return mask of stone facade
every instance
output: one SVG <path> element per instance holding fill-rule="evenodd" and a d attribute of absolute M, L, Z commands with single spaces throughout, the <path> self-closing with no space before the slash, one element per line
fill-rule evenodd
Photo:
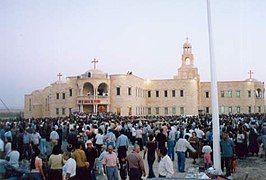
<path fill-rule="evenodd" d="M 93 69 L 74 77 L 67 77 L 65 81 L 61 81 L 60 75 L 59 80 L 42 90 L 37 90 L 28 95 L 25 95 L 25 101 L 24 114 L 25 118 L 56 117 L 68 116 L 70 112 L 78 111 L 87 113 L 108 112 L 115 112 L 123 116 L 134 115 L 140 116 L 147 115 L 193 115 L 201 113 L 211 113 L 211 82 L 200 82 L 200 76 L 197 69 L 194 65 L 194 59 L 191 45 L 188 41 L 183 44 L 182 64 L 174 78 L 165 80 L 145 80 L 134 75 L 130 71 L 126 74 L 119 74 L 109 75 L 97 69 L 95 64 Z M 218 86 L 219 108 L 220 114 L 239 113 L 260 113 L 264 112 L 264 94 L 265 92 L 264 83 L 253 79 L 248 79 L 243 81 L 230 81 L 218 82 Z M 93 63 L 98 62 L 94 59 Z"/>

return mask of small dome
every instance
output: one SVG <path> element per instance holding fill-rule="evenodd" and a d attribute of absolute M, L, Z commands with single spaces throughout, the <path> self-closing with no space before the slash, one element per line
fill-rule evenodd
<path fill-rule="evenodd" d="M 107 73 L 105 73 L 102 71 L 98 69 L 93 69 L 86 71 L 83 75 L 82 73 L 82 77 L 93 78 L 106 78 L 107 77 Z"/>
<path fill-rule="evenodd" d="M 257 82 L 259 81 L 253 78 L 249 79 L 251 78 L 249 78 L 244 81 L 247 81 Z"/>

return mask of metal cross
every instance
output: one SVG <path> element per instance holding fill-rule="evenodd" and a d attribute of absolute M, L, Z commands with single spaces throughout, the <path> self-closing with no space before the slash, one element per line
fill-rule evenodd
<path fill-rule="evenodd" d="M 98 59 L 97 61 L 95 57 L 93 61 L 90 62 L 93 63 L 94 63 L 94 69 L 96 69 L 96 63 L 98 63 Z"/>

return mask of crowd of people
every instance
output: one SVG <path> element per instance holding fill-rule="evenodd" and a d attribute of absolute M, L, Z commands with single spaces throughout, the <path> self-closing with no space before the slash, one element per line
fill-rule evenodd
<path fill-rule="evenodd" d="M 77 180 L 90 179 L 97 179 L 98 174 L 105 174 L 108 180 L 126 179 L 135 180 L 141 179 L 142 177 L 153 178 L 158 174 L 161 178 L 169 178 L 174 177 L 174 173 L 184 173 L 186 170 L 186 158 L 193 158 L 193 164 L 198 164 L 198 159 L 203 157 L 205 165 L 205 169 L 212 166 L 212 160 L 213 136 L 211 115 L 187 116 L 166 116 L 122 117 L 112 113 L 107 113 L 94 115 L 90 114 L 77 113 L 65 118 L 22 119 L 16 122 L 10 121 L 2 121 L 0 125 L 0 158 L 5 159 L 16 168 L 21 168 L 34 180 L 48 179 L 51 180 L 64 180 L 73 179 Z M 221 138 L 220 142 L 221 152 L 221 163 L 223 172 L 228 176 L 235 170 L 234 163 L 235 159 L 243 159 L 249 156 L 256 156 L 265 157 L 266 145 L 266 114 L 240 114 L 236 115 L 220 115 L 220 130 Z M 159 163 L 158 173 L 154 173 L 153 166 L 156 159 Z M 175 169 L 173 164 L 177 159 L 177 169 Z M 147 161 L 148 169 L 145 169 L 144 161 Z M 67 143 L 66 149 L 62 144 Z"/>

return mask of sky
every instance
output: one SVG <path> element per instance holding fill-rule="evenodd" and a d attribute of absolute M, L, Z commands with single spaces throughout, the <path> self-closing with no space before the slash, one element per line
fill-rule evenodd
<path fill-rule="evenodd" d="M 60 71 L 64 78 L 70 76 L 77 76 L 94 67 L 91 62 L 95 57 L 99 62 L 96 67 L 109 74 L 121 74 L 131 71 L 136 75 L 145 79 L 169 79 L 173 78 L 181 64 L 182 46 L 187 37 L 192 45 L 195 65 L 198 69 L 202 81 L 210 81 L 210 66 L 207 17 L 207 5 L 206 0 L 80 0 L 12 0 L 0 0 L 0 97 L 9 108 L 24 108 L 24 95 L 29 94 L 35 90 L 44 88 L 58 79 L 57 75 Z M 254 71 L 253 78 L 264 82 L 266 78 L 265 68 L 266 36 L 266 0 L 211 0 L 211 9 L 214 49 L 214 56 L 216 63 L 216 74 L 219 81 L 235 80 L 239 81 L 247 79 L 249 70 Z M 4 107 L 0 102 L 0 109 Z"/>

